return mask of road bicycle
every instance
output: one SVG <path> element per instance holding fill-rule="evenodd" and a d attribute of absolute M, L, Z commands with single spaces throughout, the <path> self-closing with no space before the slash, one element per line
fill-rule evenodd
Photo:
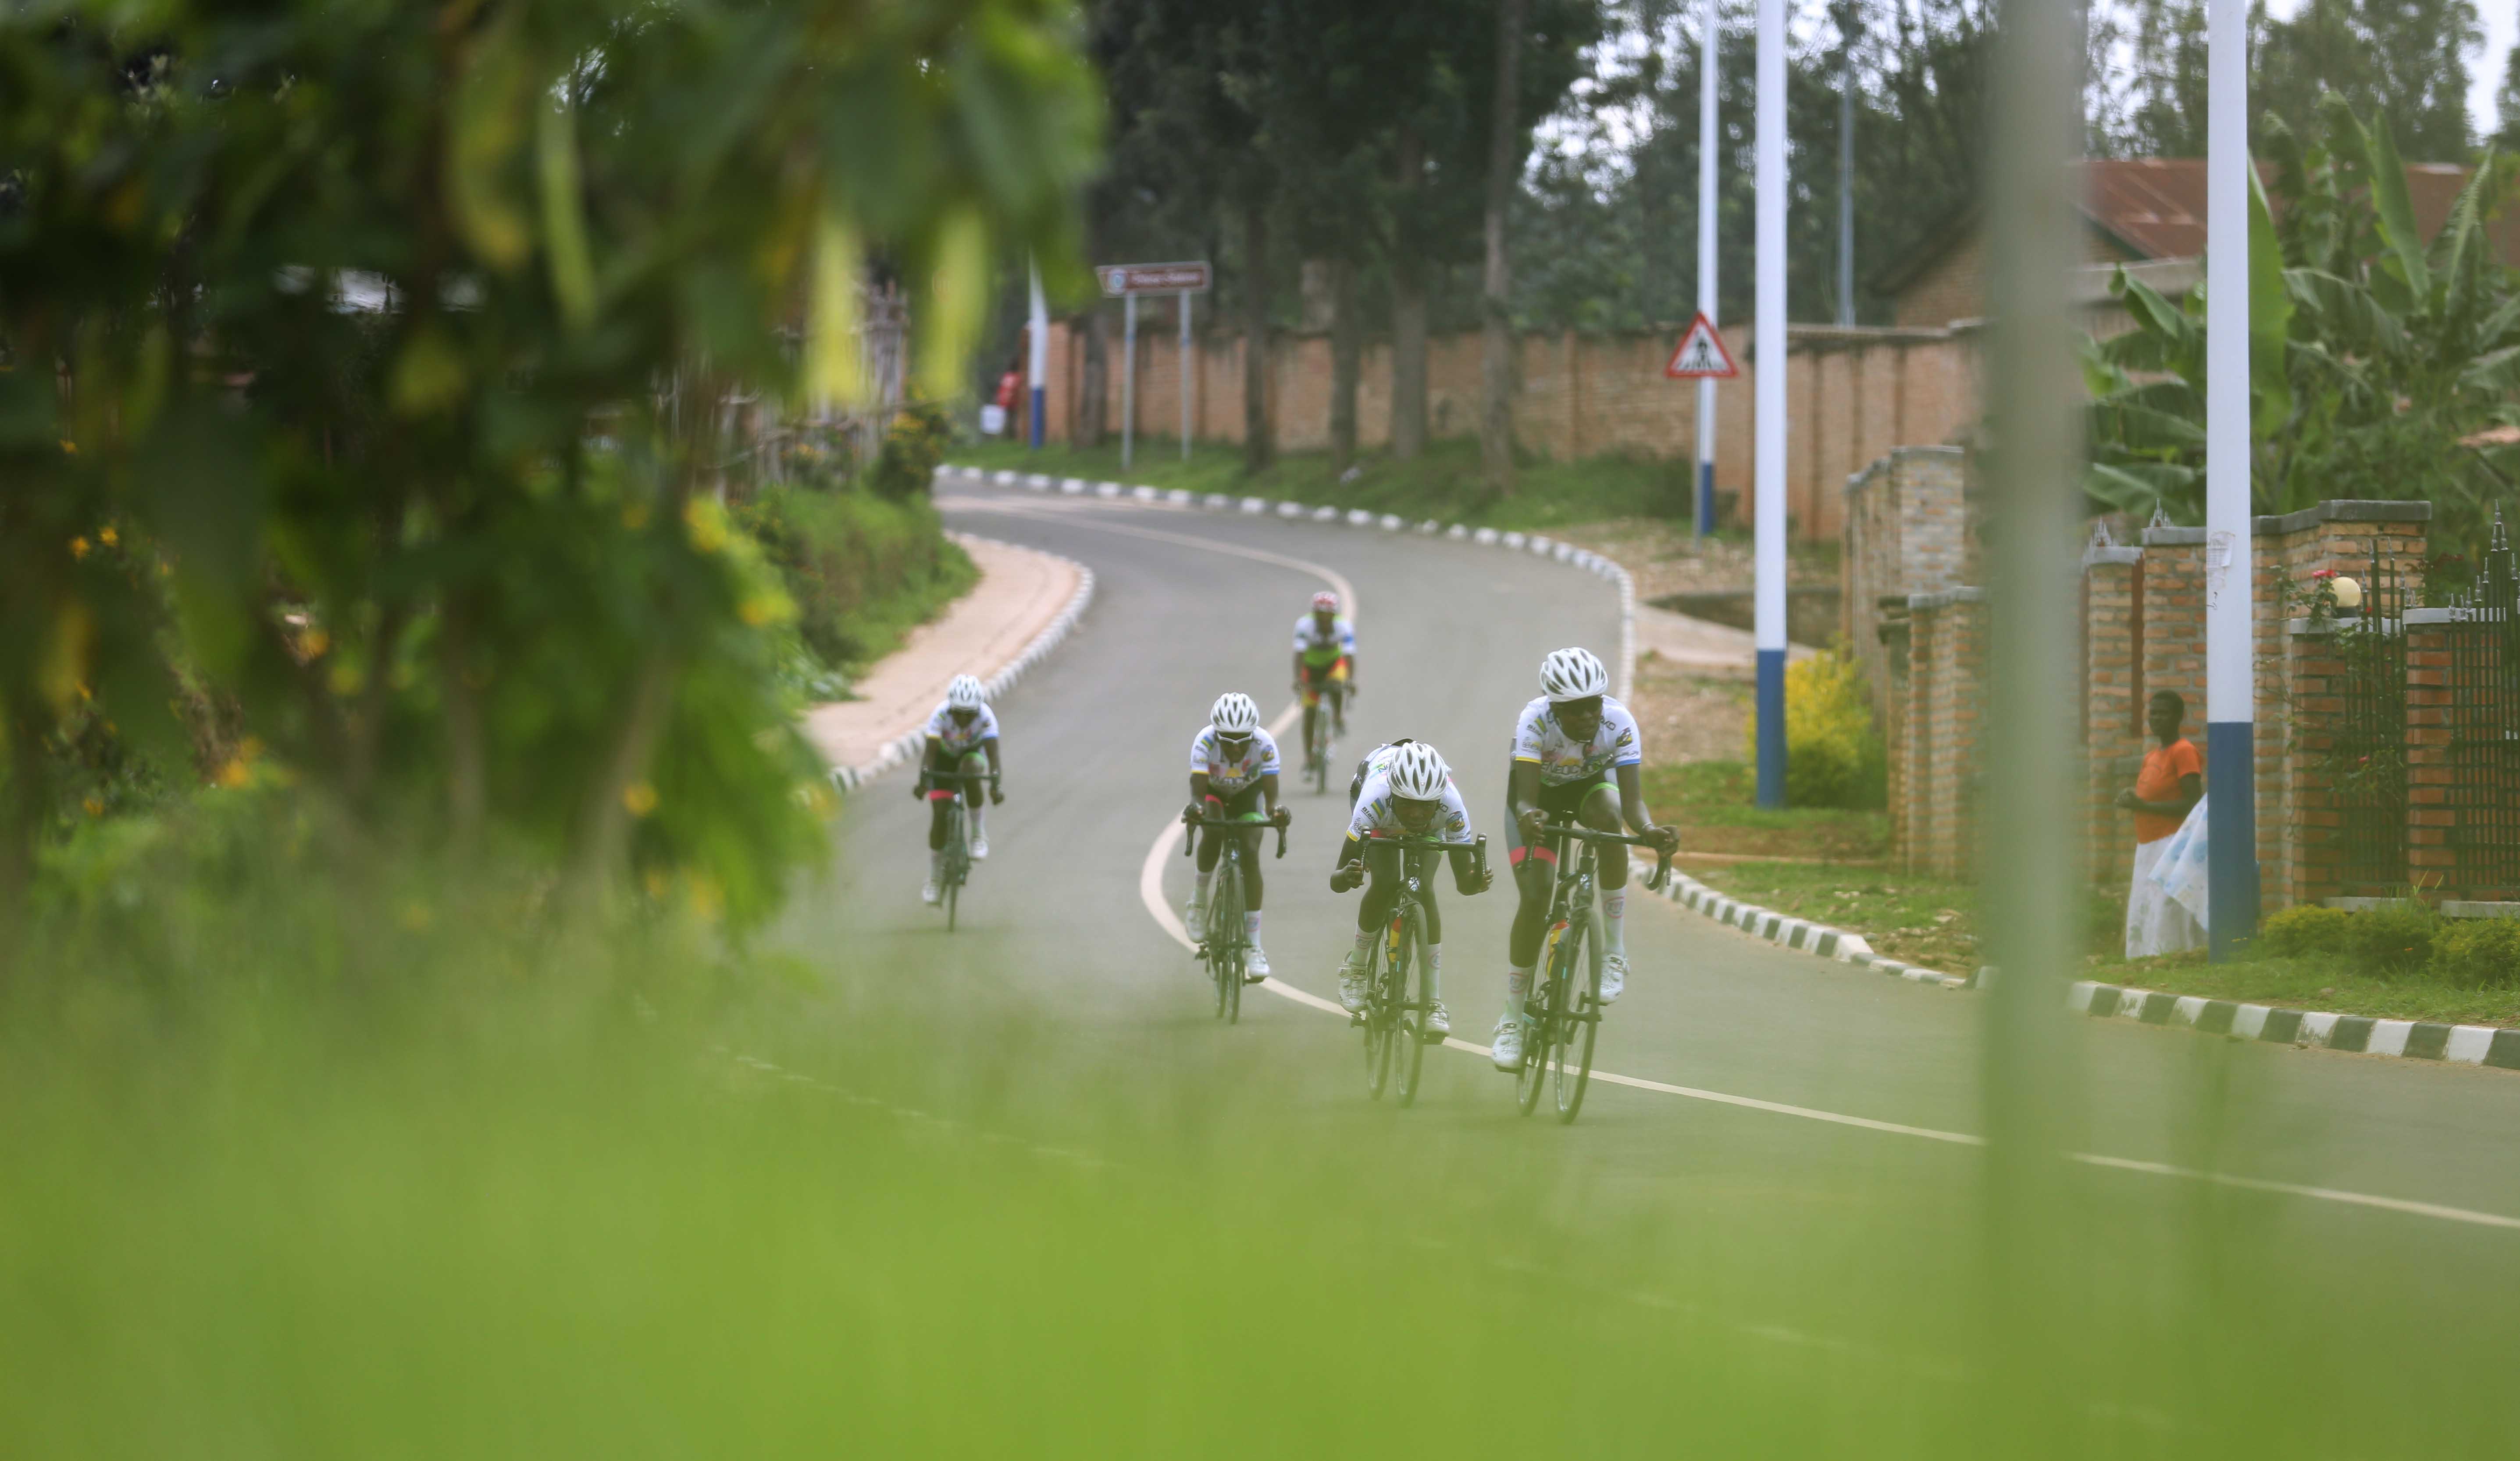
<path fill-rule="evenodd" d="M 1576 855 L 1560 854 L 1538 979 L 1525 999 L 1523 1064 L 1517 1075 L 1517 1107 L 1526 1117 L 1535 1110 L 1544 1087 L 1552 1088 L 1559 1122 L 1571 1123 L 1578 1114 L 1587 1089 L 1602 1008 L 1598 996 L 1603 955 L 1593 930 L 1598 917 L 1596 845 L 1608 844 L 1655 848 L 1658 866 L 1643 886 L 1657 891 L 1669 881 L 1671 854 L 1642 838 L 1596 831 L 1560 819 L 1549 823 L 1539 846 L 1571 839 L 1584 845 Z"/>
<path fill-rule="evenodd" d="M 1396 1105 L 1411 1106 L 1419 1086 L 1423 1046 L 1436 1038 L 1425 1031 L 1425 1019 L 1435 999 L 1425 986 L 1427 910 L 1421 885 L 1446 853 L 1462 850 L 1463 845 L 1426 837 L 1379 837 L 1366 845 L 1366 856 L 1397 856 L 1401 863 L 1396 896 L 1381 938 L 1369 947 L 1367 1007 L 1351 1017 L 1351 1024 L 1364 1029 L 1368 1091 L 1377 1101 L 1397 1074 Z M 1468 845 L 1480 883 L 1487 872 L 1486 837 Z"/>
<path fill-rule="evenodd" d="M 1216 1017 L 1230 1024 L 1237 1023 L 1250 943 L 1245 919 L 1242 861 L 1245 839 L 1239 836 L 1224 837 L 1206 912 L 1205 929 L 1190 931 L 1196 940 L 1195 956 L 1206 964 L 1216 994 Z M 1192 855 L 1195 845 L 1195 829 L 1206 828 L 1240 832 L 1273 825 L 1278 833 L 1276 857 L 1285 856 L 1288 819 L 1282 808 L 1273 818 L 1197 816 L 1186 812 L 1183 821 L 1194 834 L 1184 839 L 1184 856 Z"/>
<path fill-rule="evenodd" d="M 1336 738 L 1335 729 L 1338 712 L 1343 711 L 1345 700 L 1353 696 L 1353 686 L 1338 684 L 1318 686 L 1299 681 L 1296 687 L 1298 702 L 1312 711 L 1312 728 L 1305 750 L 1304 775 L 1311 782 L 1314 795 L 1328 794 L 1330 784 Z"/>
<path fill-rule="evenodd" d="M 950 786 L 955 794 L 947 803 L 947 824 L 939 876 L 939 902 L 946 914 L 948 933 L 956 929 L 960 889 L 968 882 L 971 861 L 968 829 L 968 812 L 963 789 L 966 785 L 987 780 L 994 794 L 999 780 L 998 773 L 932 770 L 924 771 L 922 784 L 930 789 L 945 789 Z"/>

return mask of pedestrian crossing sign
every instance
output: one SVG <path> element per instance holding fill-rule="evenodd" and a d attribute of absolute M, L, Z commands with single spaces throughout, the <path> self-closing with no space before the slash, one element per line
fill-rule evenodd
<path fill-rule="evenodd" d="M 1734 379 L 1739 373 L 1715 327 L 1702 310 L 1685 334 L 1666 366 L 1665 376 L 1675 379 Z"/>

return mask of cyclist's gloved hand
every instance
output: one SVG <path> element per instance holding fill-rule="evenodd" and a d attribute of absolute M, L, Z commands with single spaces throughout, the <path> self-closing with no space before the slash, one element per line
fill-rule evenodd
<path fill-rule="evenodd" d="M 911 791 L 914 800 L 920 800 L 924 799 L 927 790 L 924 775 L 914 780 Z"/>
<path fill-rule="evenodd" d="M 1005 799 L 1003 792 L 999 785 L 993 780 L 990 787 L 990 796 L 992 804 L 1001 804 Z"/>
<path fill-rule="evenodd" d="M 1353 860 L 1341 866 L 1331 875 L 1330 888 L 1335 892 L 1345 892 L 1361 885 L 1365 878 L 1365 870 L 1361 860 Z"/>
<path fill-rule="evenodd" d="M 1662 852 L 1669 853 L 1677 850 L 1679 840 L 1677 829 L 1667 825 L 1655 825 L 1642 830 L 1642 835 Z"/>
<path fill-rule="evenodd" d="M 1473 868 L 1461 876 L 1457 881 L 1460 891 L 1464 895 L 1473 895 L 1487 890 L 1493 885 L 1493 873 L 1489 870 Z"/>
<path fill-rule="evenodd" d="M 1537 842 L 1544 834 L 1546 823 L 1546 813 L 1538 807 L 1523 810 L 1518 820 L 1525 842 Z"/>

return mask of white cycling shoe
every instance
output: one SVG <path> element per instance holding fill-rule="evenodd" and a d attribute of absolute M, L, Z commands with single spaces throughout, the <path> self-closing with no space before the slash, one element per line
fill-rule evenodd
<path fill-rule="evenodd" d="M 986 860 L 989 854 L 989 845 L 985 835 L 975 835 L 969 842 L 969 858 L 974 861 Z"/>
<path fill-rule="evenodd" d="M 931 906 L 939 903 L 941 895 L 939 884 L 933 877 L 924 882 L 922 892 L 922 902 Z"/>
<path fill-rule="evenodd" d="M 1252 942 L 1246 951 L 1244 974 L 1245 982 L 1259 982 L 1271 977 L 1271 969 L 1264 950 L 1257 942 Z"/>
<path fill-rule="evenodd" d="M 1439 1042 L 1450 1036 L 1452 1028 L 1448 1010 L 1441 1000 L 1433 1001 L 1425 1015 L 1422 1038 L 1427 1043 Z"/>
<path fill-rule="evenodd" d="M 1628 970 L 1628 962 L 1624 954 L 1612 953 L 1604 956 L 1599 986 L 1598 1003 L 1605 1006 L 1617 1000 L 1623 991 Z"/>
<path fill-rule="evenodd" d="M 1339 984 L 1339 1000 L 1342 1008 L 1352 1015 L 1362 1013 L 1367 1006 L 1370 989 L 1365 965 L 1352 955 L 1340 965 L 1338 973 Z"/>
<path fill-rule="evenodd" d="M 1517 1073 L 1522 1070 L 1524 1033 L 1521 1021 L 1509 1014 L 1502 1017 L 1492 1036 L 1491 1059 L 1497 1070 L 1509 1073 Z"/>
<path fill-rule="evenodd" d="M 1186 904 L 1183 917 L 1185 928 L 1193 941 L 1204 941 L 1207 936 L 1205 905 L 1194 895 Z"/>

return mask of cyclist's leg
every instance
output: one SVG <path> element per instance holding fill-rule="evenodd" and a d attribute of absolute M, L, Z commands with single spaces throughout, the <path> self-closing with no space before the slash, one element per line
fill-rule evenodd
<path fill-rule="evenodd" d="M 1599 845 L 1596 849 L 1602 919 L 1602 952 L 1624 958 L 1624 918 L 1629 871 L 1628 847 L 1617 845 Z M 1615 786 L 1604 780 L 1585 792 L 1577 819 L 1596 830 L 1613 833 L 1620 832 L 1621 804 Z"/>
<path fill-rule="evenodd" d="M 1327 671 L 1328 687 L 1334 731 L 1343 735 L 1345 730 L 1344 711 L 1348 678 L 1351 672 L 1350 662 L 1343 656 Z"/>
<path fill-rule="evenodd" d="M 1519 822 L 1509 815 L 1504 821 L 1508 860 L 1515 885 L 1518 902 L 1509 935 L 1506 1007 L 1508 1015 L 1519 1015 L 1546 931 L 1556 867 L 1557 848 L 1547 841 L 1534 845 L 1525 842 Z M 1553 810 L 1551 791 L 1543 787 L 1539 801 L 1544 810 Z"/>
<path fill-rule="evenodd" d="M 1299 677 L 1302 717 L 1301 743 L 1304 748 L 1308 766 L 1311 758 L 1321 701 L 1314 668 L 1308 663 L 1302 666 Z"/>
<path fill-rule="evenodd" d="M 968 822 L 968 837 L 974 845 L 985 843 L 984 815 L 986 804 L 985 784 L 976 779 L 963 783 L 962 794 L 966 802 Z M 961 772 L 984 776 L 989 768 L 985 753 L 975 751 L 964 754 L 956 768 Z"/>

